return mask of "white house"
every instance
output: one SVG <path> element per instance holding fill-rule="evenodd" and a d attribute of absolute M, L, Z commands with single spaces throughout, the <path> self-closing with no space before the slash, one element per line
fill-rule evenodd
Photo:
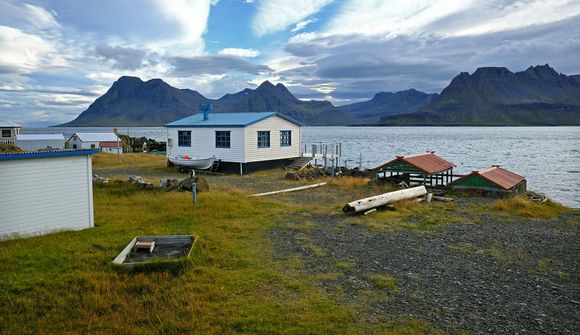
<path fill-rule="evenodd" d="M 59 151 L 43 151 L 0 154 L 0 222 L 0 238 L 8 238 L 17 236 L 38 235 L 60 230 L 76 230 L 94 227 L 93 206 L 92 171 L 91 155 L 99 150 L 61 150 Z"/>
<path fill-rule="evenodd" d="M 67 142 L 67 147 L 73 149 L 99 149 L 104 152 L 123 153 L 123 143 L 117 135 L 113 133 L 74 133 Z"/>
<path fill-rule="evenodd" d="M 29 151 L 35 151 L 45 149 L 64 149 L 64 136 L 61 134 L 19 134 L 15 136 L 15 145 L 24 150 Z"/>
<path fill-rule="evenodd" d="M 14 137 L 20 133 L 22 126 L 13 122 L 10 121 L 0 120 L 0 144 L 14 144 Z"/>
<path fill-rule="evenodd" d="M 300 157 L 301 139 L 301 123 L 285 115 L 274 112 L 246 113 L 205 113 L 197 114 L 166 124 L 167 134 L 167 156 L 178 154 L 201 158 L 214 156 L 220 161 L 220 170 L 234 172 L 245 173 L 264 168 L 287 165 L 295 158 Z"/>

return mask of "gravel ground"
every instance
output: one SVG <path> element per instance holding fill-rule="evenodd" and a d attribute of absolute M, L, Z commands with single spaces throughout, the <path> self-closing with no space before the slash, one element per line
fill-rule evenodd
<path fill-rule="evenodd" d="M 278 227 L 270 233 L 276 257 L 286 259 L 297 255 L 302 259 L 306 272 L 313 276 L 340 272 L 337 276 L 317 281 L 319 286 L 340 301 L 350 302 L 370 322 L 381 322 L 385 317 L 404 318 L 409 317 L 430 322 L 433 326 L 452 332 L 464 330 L 475 333 L 514 334 L 580 334 L 580 259 L 579 226 L 563 223 L 578 216 L 548 220 L 532 220 L 517 218 L 502 223 L 481 216 L 478 224 L 448 224 L 427 233 L 405 228 L 389 232 L 376 232 L 359 225 L 344 224 L 344 215 L 296 215 L 287 227 Z M 374 274 L 388 275 L 396 278 L 396 290 L 378 288 L 369 276 Z M 311 229 L 292 229 L 292 222 L 299 222 L 306 219 L 315 223 Z"/>

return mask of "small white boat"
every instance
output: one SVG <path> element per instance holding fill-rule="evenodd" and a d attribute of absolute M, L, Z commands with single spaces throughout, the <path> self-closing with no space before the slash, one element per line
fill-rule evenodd
<path fill-rule="evenodd" d="M 178 155 L 177 155 L 167 157 L 172 164 L 201 170 L 205 169 L 209 169 L 213 164 L 215 160 L 215 157 L 203 158 Z"/>

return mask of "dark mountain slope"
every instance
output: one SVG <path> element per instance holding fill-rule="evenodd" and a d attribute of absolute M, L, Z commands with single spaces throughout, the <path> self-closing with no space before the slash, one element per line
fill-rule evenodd
<path fill-rule="evenodd" d="M 384 116 L 401 114 L 412 113 L 417 111 L 430 102 L 438 94 L 429 94 L 412 89 L 396 92 L 381 92 L 376 94 L 371 100 L 337 107 L 339 110 L 348 113 L 361 122 L 368 123 L 372 123 L 377 121 Z"/>
<path fill-rule="evenodd" d="M 558 73 L 547 65 L 531 67 L 524 71 L 513 73 L 504 67 L 496 67 L 478 68 L 472 75 L 462 73 L 455 77 L 441 93 L 417 112 L 410 114 L 384 117 L 378 123 L 382 125 L 563 125 L 580 124 L 580 82 L 577 76 L 568 76 Z"/>

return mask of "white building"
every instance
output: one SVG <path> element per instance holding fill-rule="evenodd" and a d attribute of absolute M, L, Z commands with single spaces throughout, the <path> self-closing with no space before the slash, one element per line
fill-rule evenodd
<path fill-rule="evenodd" d="M 14 139 L 16 135 L 20 134 L 20 133 L 22 126 L 18 124 L 9 121 L 1 120 L 0 121 L 0 144 L 14 144 Z"/>
<path fill-rule="evenodd" d="M 74 133 L 67 142 L 67 147 L 73 149 L 100 149 L 105 152 L 123 153 L 123 144 L 116 134 L 112 133 Z"/>
<path fill-rule="evenodd" d="M 91 155 L 98 152 L 97 150 L 62 150 L 60 151 L 43 151 L 0 154 L 0 222 L 0 238 L 6 238 L 30 235 L 38 235 L 60 230 L 77 230 L 94 227 L 93 206 L 92 171 Z"/>
<path fill-rule="evenodd" d="M 301 123 L 285 115 L 274 112 L 248 113 L 207 113 L 197 114 L 166 124 L 167 134 L 167 155 L 169 156 L 177 154 L 200 158 L 215 156 L 220 161 L 220 170 L 234 172 L 245 173 L 264 168 L 287 165 L 295 158 L 300 157 L 301 139 Z"/>
<path fill-rule="evenodd" d="M 45 149 L 64 149 L 64 136 L 61 134 L 19 134 L 15 136 L 15 145 L 19 147 L 20 149 L 28 151 L 35 151 Z"/>

